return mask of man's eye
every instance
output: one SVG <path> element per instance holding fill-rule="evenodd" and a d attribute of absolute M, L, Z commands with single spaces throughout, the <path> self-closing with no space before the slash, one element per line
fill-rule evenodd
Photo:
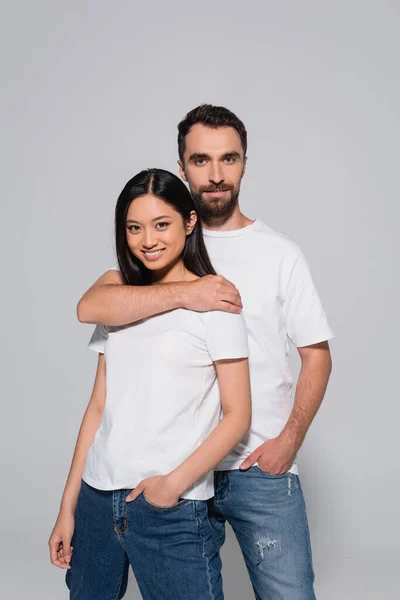
<path fill-rule="evenodd" d="M 200 166 L 205 163 L 205 159 L 197 159 L 195 162 L 196 165 L 200 165 Z"/>
<path fill-rule="evenodd" d="M 225 157 L 224 161 L 225 159 L 225 163 L 226 161 L 229 165 L 229 163 L 233 163 L 235 159 L 232 157 Z"/>

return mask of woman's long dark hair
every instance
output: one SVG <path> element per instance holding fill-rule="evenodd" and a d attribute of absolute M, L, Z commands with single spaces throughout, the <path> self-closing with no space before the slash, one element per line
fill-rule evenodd
<path fill-rule="evenodd" d="M 126 223 L 129 206 L 134 199 L 140 196 L 151 194 L 170 204 L 182 217 L 186 222 L 189 218 L 191 211 L 196 210 L 195 206 L 189 191 L 181 180 L 175 175 L 166 170 L 153 168 L 142 171 L 129 180 L 123 189 L 117 201 L 115 212 L 115 234 L 117 258 L 121 272 L 126 283 L 130 285 L 150 285 L 152 281 L 152 272 L 130 251 L 126 237 Z M 182 257 L 185 268 L 199 276 L 212 275 L 216 274 L 210 260 L 206 249 L 199 219 L 191 234 L 186 236 Z"/>

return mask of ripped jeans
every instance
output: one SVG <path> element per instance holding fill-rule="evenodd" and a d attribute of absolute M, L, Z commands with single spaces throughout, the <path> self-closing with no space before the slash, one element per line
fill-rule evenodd
<path fill-rule="evenodd" d="M 256 600 L 316 600 L 313 587 L 314 579 L 309 532 L 303 495 L 299 478 L 296 474 L 270 475 L 256 465 L 245 471 L 236 470 L 228 471 L 219 471 L 215 473 L 215 496 L 208 501 L 209 518 L 214 531 L 214 537 L 220 550 L 225 538 L 225 520 L 231 525 L 241 548 L 251 581 Z"/>

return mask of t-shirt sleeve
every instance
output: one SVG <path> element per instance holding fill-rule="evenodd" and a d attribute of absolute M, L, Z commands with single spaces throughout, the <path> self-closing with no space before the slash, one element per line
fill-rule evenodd
<path fill-rule="evenodd" d="M 230 313 L 218 310 L 204 313 L 205 335 L 207 347 L 211 358 L 214 361 L 225 359 L 244 358 L 248 357 L 249 352 L 246 325 L 244 317 L 242 313 Z"/>
<path fill-rule="evenodd" d="M 120 271 L 119 265 L 118 262 L 116 262 L 106 270 L 113 270 Z"/>
<path fill-rule="evenodd" d="M 309 267 L 303 253 L 300 252 L 294 265 L 291 273 L 283 306 L 287 334 L 292 343 L 297 347 L 307 346 L 331 339 L 334 335 L 329 325 L 320 299 L 312 278 Z"/>
<path fill-rule="evenodd" d="M 100 325 L 96 325 L 88 345 L 89 348 L 99 353 L 104 353 L 105 345 L 108 338 L 108 330 L 107 326 Z"/>

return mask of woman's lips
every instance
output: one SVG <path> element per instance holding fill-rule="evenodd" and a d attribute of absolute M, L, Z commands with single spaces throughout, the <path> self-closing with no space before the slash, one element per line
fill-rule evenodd
<path fill-rule="evenodd" d="M 152 261 L 152 262 L 157 260 L 163 253 L 165 249 L 166 248 L 155 251 L 143 251 L 142 249 L 142 252 L 147 260 Z"/>

